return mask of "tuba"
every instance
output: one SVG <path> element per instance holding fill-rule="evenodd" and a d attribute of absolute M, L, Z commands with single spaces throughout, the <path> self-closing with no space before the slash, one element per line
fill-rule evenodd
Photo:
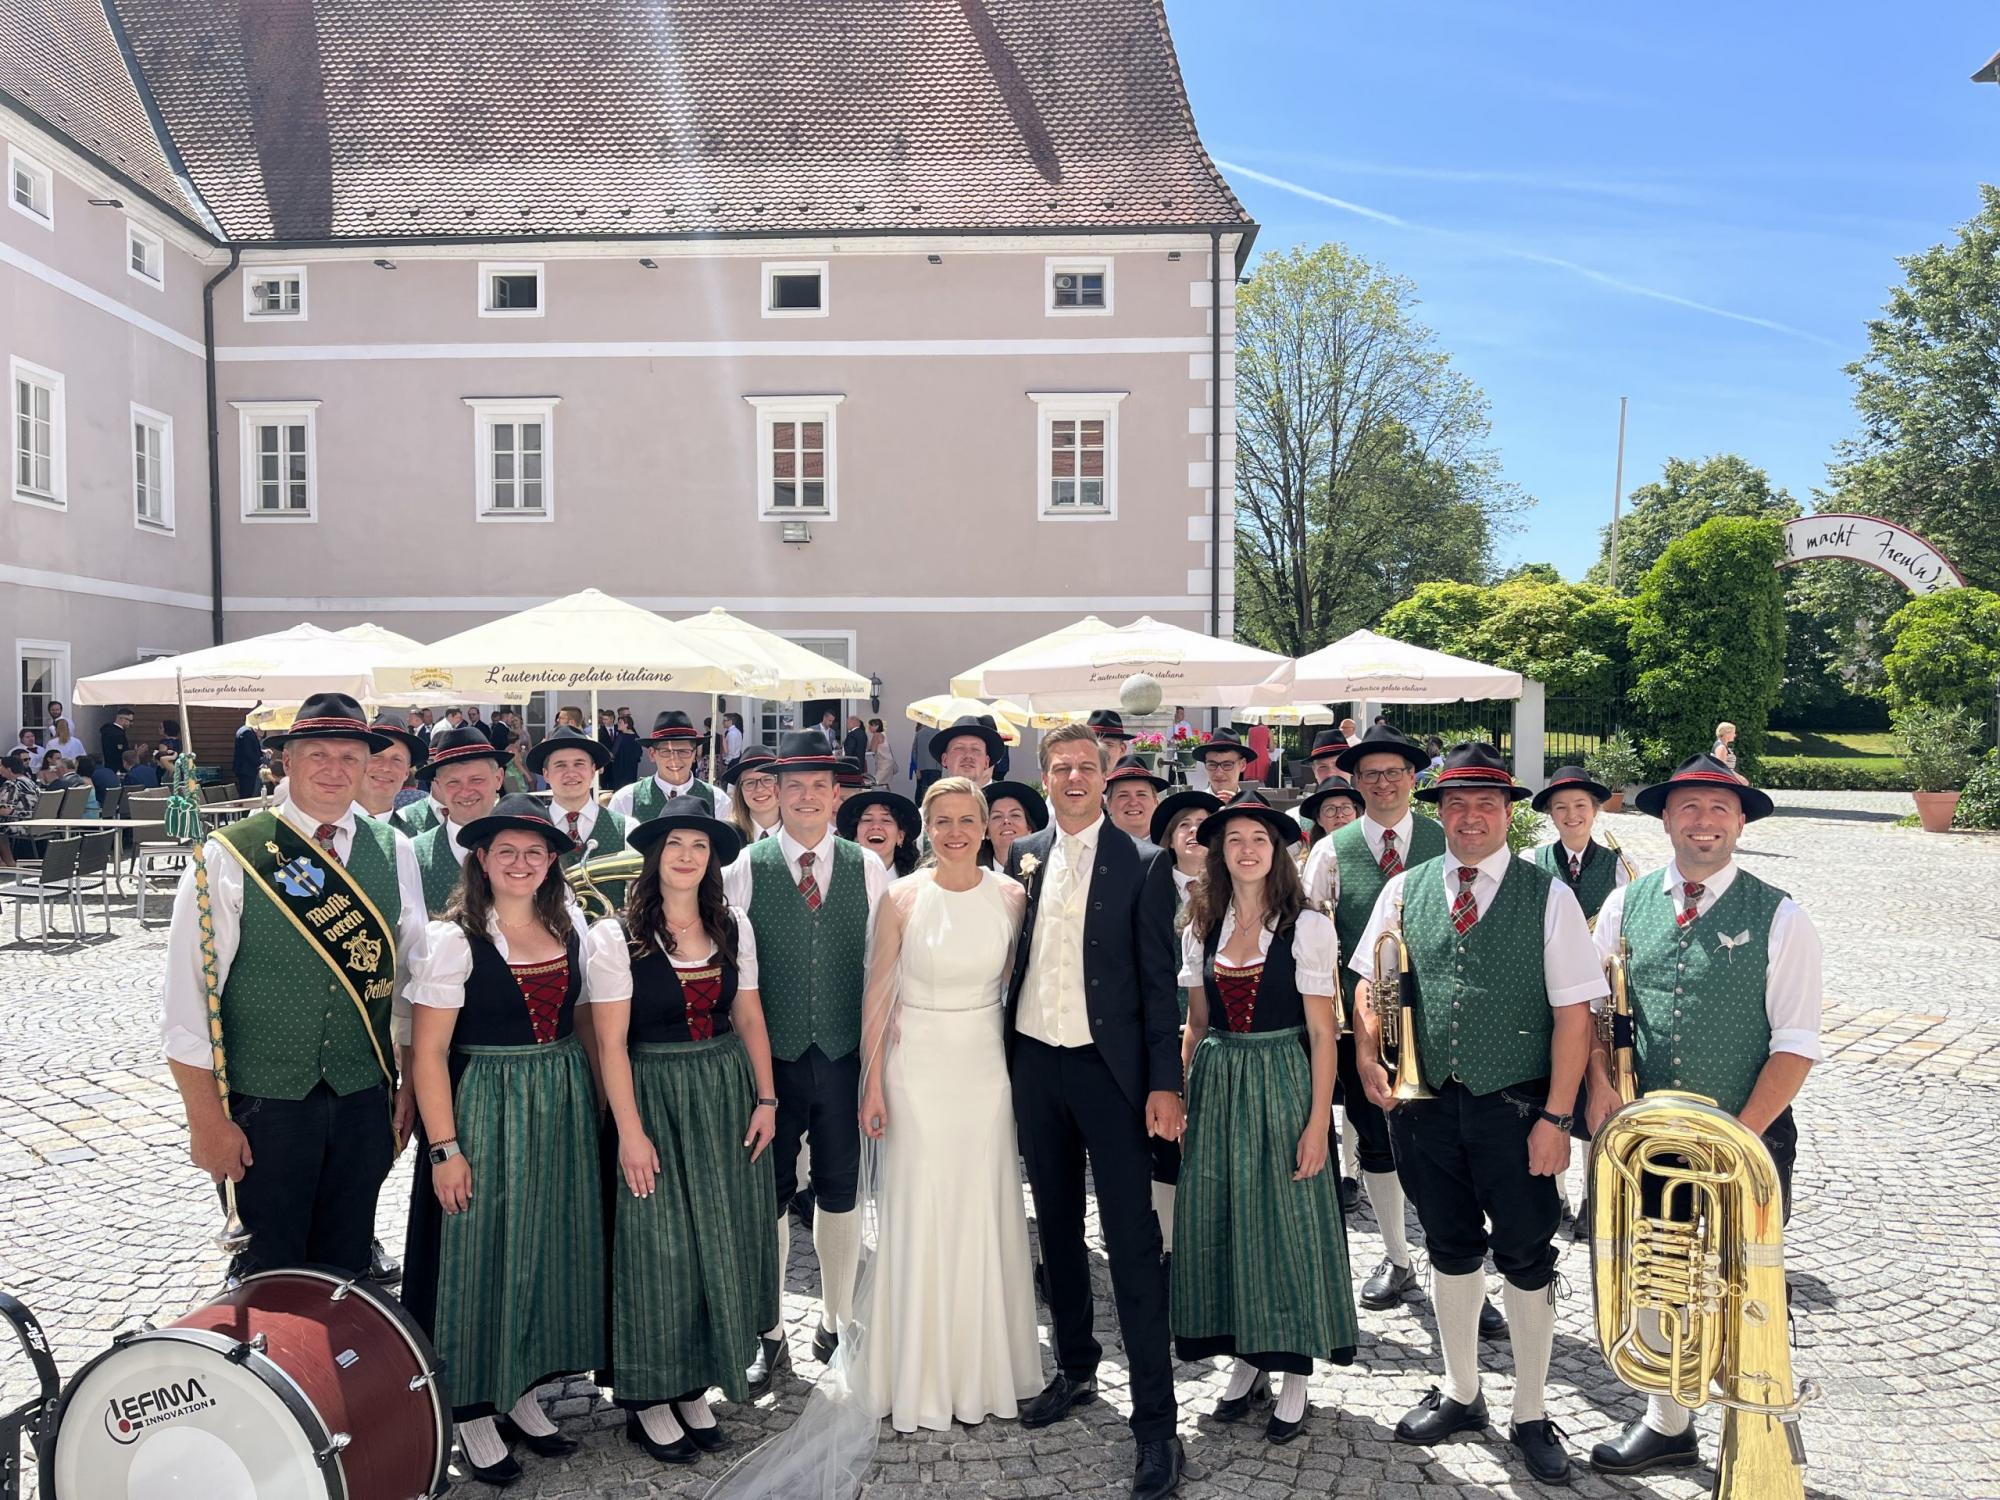
<path fill-rule="evenodd" d="M 1604 960 L 1604 971 L 1610 990 L 1610 1001 L 1596 1016 L 1598 1035 L 1610 1057 L 1612 1078 L 1622 1104 L 1631 1104 L 1637 1096 L 1635 1045 L 1628 984 L 1629 946 L 1621 931 L 1617 949 Z"/>
<path fill-rule="evenodd" d="M 591 840 L 581 851 L 582 857 L 565 869 L 565 877 L 590 920 L 618 917 L 620 909 L 600 887 L 598 881 L 629 881 L 638 877 L 642 871 L 644 855 L 631 849 L 593 858 L 596 840 Z"/>
<path fill-rule="evenodd" d="M 1401 904 L 1399 899 L 1393 923 L 1380 934 L 1373 948 L 1373 977 L 1370 998 L 1376 1014 L 1384 1062 L 1388 1062 L 1393 1051 L 1393 1094 L 1398 1101 L 1430 1099 L 1436 1097 L 1424 1081 L 1419 1064 L 1414 1009 L 1416 987 L 1408 950 L 1401 933 Z"/>
<path fill-rule="evenodd" d="M 1667 1396 L 1691 1411 L 1710 1401 L 1725 1407 L 1713 1495 L 1716 1500 L 1804 1500 L 1800 1411 L 1819 1391 L 1809 1379 L 1793 1387 L 1784 1271 L 1781 1186 L 1768 1150 L 1756 1133 L 1703 1097 L 1680 1092 L 1654 1092 L 1618 1110 L 1597 1134 L 1590 1157 L 1595 1322 L 1599 1341 L 1614 1375 L 1643 1394 Z M 1658 1215 L 1645 1214 L 1641 1185 L 1650 1177 L 1662 1191 Z M 1657 1315 L 1663 1348 L 1642 1336 L 1639 1314 Z"/>

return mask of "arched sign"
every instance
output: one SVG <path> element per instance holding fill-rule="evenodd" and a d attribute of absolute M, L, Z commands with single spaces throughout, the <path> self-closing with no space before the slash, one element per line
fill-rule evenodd
<path fill-rule="evenodd" d="M 1806 516 L 1786 523 L 1784 530 L 1785 555 L 1780 568 L 1822 558 L 1836 558 L 1861 562 L 1891 576 L 1919 596 L 1964 586 L 1962 575 L 1923 538 L 1894 523 L 1864 514 L 1835 513 Z"/>

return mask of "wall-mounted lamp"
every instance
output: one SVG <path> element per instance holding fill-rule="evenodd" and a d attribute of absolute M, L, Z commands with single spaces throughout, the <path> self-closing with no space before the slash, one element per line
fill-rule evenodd
<path fill-rule="evenodd" d="M 647 257 L 640 257 L 639 264 L 644 268 L 651 270 L 657 269 L 657 263 L 653 258 Z"/>
<path fill-rule="evenodd" d="M 871 712 L 880 712 L 881 698 L 884 685 L 880 676 L 871 672 L 869 678 Z"/>
<path fill-rule="evenodd" d="M 378 258 L 373 261 L 374 265 L 379 268 L 392 271 L 397 269 L 396 263 L 392 260 L 384 258 Z"/>
<path fill-rule="evenodd" d="M 781 522 L 781 541 L 787 544 L 807 544 L 812 540 L 809 523 L 803 520 L 791 519 Z"/>
<path fill-rule="evenodd" d="M 115 198 L 92 198 L 86 201 L 92 206 L 103 206 L 122 209 L 124 205 L 122 199 Z"/>
<path fill-rule="evenodd" d="M 1176 250 L 1168 252 L 1167 256 L 1168 262 L 1179 262 L 1182 258 L 1182 252 Z"/>
<path fill-rule="evenodd" d="M 938 265 L 942 263 L 942 258 L 940 254 L 930 253 L 926 257 L 928 263 L 932 265 Z"/>

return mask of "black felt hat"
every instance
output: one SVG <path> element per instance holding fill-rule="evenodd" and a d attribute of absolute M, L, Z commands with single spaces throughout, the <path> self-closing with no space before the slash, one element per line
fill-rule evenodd
<path fill-rule="evenodd" d="M 456 834 L 460 844 L 469 849 L 485 845 L 500 833 L 507 831 L 524 831 L 539 834 L 549 842 L 557 855 L 567 855 L 577 846 L 553 821 L 546 803 L 539 798 L 516 792 L 500 798 L 492 812 L 466 825 Z"/>
<path fill-rule="evenodd" d="M 1123 781 L 1139 780 L 1151 784 L 1156 792 L 1165 792 L 1172 783 L 1154 774 L 1140 756 L 1128 754 L 1118 760 L 1106 777 L 1107 794 L 1112 784 Z"/>
<path fill-rule="evenodd" d="M 1266 804 L 1261 799 L 1232 801 L 1213 812 L 1201 825 L 1197 833 L 1198 840 L 1207 848 L 1223 835 L 1229 821 L 1248 816 L 1266 827 L 1278 848 L 1286 848 L 1300 840 L 1304 833 L 1296 821 Z"/>
<path fill-rule="evenodd" d="M 1123 724 L 1121 715 L 1117 710 L 1101 709 L 1089 712 L 1087 726 L 1097 733 L 1100 739 L 1124 741 L 1129 742 L 1132 737 Z"/>
<path fill-rule="evenodd" d="M 1360 791 L 1344 778 L 1336 778 L 1323 783 L 1299 805 L 1299 813 L 1309 827 L 1316 827 L 1320 810 L 1330 799 L 1339 798 L 1349 801 L 1359 813 L 1365 811 L 1365 800 Z"/>
<path fill-rule="evenodd" d="M 732 825 L 715 817 L 700 798 L 686 796 L 666 799 L 659 815 L 627 829 L 625 837 L 628 846 L 644 855 L 676 829 L 691 829 L 702 833 L 709 838 L 712 862 L 724 868 L 736 859 L 742 848 L 742 837 Z"/>
<path fill-rule="evenodd" d="M 1320 729 L 1317 733 L 1308 760 L 1313 761 L 1337 757 L 1345 751 L 1348 743 L 1345 736 L 1336 728 Z"/>
<path fill-rule="evenodd" d="M 868 784 L 868 777 L 860 762 L 850 757 L 843 757 L 838 761 L 835 773 L 836 785 L 843 788 L 856 789 L 866 788 Z"/>
<path fill-rule="evenodd" d="M 786 731 L 782 733 L 776 757 L 769 764 L 769 769 L 777 773 L 821 770 L 838 773 L 843 759 L 833 753 L 824 735 L 816 729 Z"/>
<path fill-rule="evenodd" d="M 1356 771 L 1361 760 L 1368 755 L 1388 753 L 1401 756 L 1416 770 L 1421 771 L 1430 765 L 1430 758 L 1423 748 L 1393 727 L 1384 723 L 1371 725 L 1364 735 L 1339 754 L 1336 763 L 1341 770 L 1351 774 Z"/>
<path fill-rule="evenodd" d="M 1555 793 L 1564 790 L 1580 790 L 1588 792 L 1600 806 L 1612 796 L 1610 789 L 1590 777 L 1581 767 L 1568 766 L 1558 769 L 1546 786 L 1531 798 L 1531 807 L 1538 813 L 1546 811 L 1547 804 Z"/>
<path fill-rule="evenodd" d="M 1039 831 L 1047 826 L 1049 815 L 1046 800 L 1035 787 L 1018 781 L 995 780 L 980 789 L 986 799 L 989 810 L 997 800 L 1012 799 L 1021 806 L 1033 831 Z"/>
<path fill-rule="evenodd" d="M 1164 797 L 1155 809 L 1149 832 L 1152 843 L 1164 847 L 1168 827 L 1184 812 L 1190 809 L 1199 809 L 1212 815 L 1222 807 L 1221 800 L 1205 790 L 1185 789 Z"/>
<path fill-rule="evenodd" d="M 1698 786 L 1728 790 L 1737 797 L 1747 821 L 1754 821 L 1769 815 L 1774 809 L 1773 801 L 1766 793 L 1751 786 L 1721 762 L 1703 752 L 1684 761 L 1667 780 L 1644 787 L 1636 794 L 1635 803 L 1639 810 L 1654 817 L 1662 817 L 1669 793 L 1677 786 Z"/>
<path fill-rule="evenodd" d="M 416 772 L 420 782 L 428 782 L 445 766 L 469 760 L 487 759 L 503 767 L 509 763 L 510 758 L 506 752 L 496 748 L 484 732 L 468 723 L 433 731 L 426 761 Z"/>
<path fill-rule="evenodd" d="M 893 814 L 908 844 L 914 844 L 922 835 L 922 817 L 917 805 L 907 797 L 890 790 L 878 788 L 861 792 L 845 801 L 835 813 L 835 828 L 840 837 L 856 841 L 860 816 L 869 808 L 878 806 L 886 808 Z"/>
<path fill-rule="evenodd" d="M 360 704 L 350 696 L 340 693 L 321 693 L 307 698 L 302 704 L 290 728 L 281 734 L 268 736 L 265 742 L 268 748 L 282 748 L 296 740 L 315 739 L 349 739 L 364 742 L 372 753 L 388 747 L 391 739 L 370 728 Z"/>
<path fill-rule="evenodd" d="M 969 735 L 979 738 L 986 747 L 990 759 L 997 762 L 1006 750 L 1005 742 L 990 715 L 966 715 L 959 718 L 952 724 L 939 729 L 932 734 L 929 741 L 930 755 L 941 762 L 946 748 L 953 739 Z"/>
<path fill-rule="evenodd" d="M 586 734 L 567 725 L 560 725 L 524 755 L 525 764 L 533 774 L 542 775 L 548 758 L 556 752 L 567 749 L 587 752 L 600 772 L 608 767 L 612 758 L 611 750 L 599 742 L 594 735 Z"/>
<path fill-rule="evenodd" d="M 729 762 L 717 778 L 723 786 L 733 788 L 743 775 L 758 771 L 769 773 L 775 771 L 776 753 L 770 747 L 760 744 L 745 746 L 734 761 Z"/>
<path fill-rule="evenodd" d="M 1510 768 L 1494 746 L 1483 742 L 1469 741 L 1457 745 L 1447 752 L 1444 765 L 1432 783 L 1417 789 L 1414 795 L 1422 801 L 1437 803 L 1448 790 L 1489 788 L 1506 792 L 1510 802 L 1526 799 L 1531 795 L 1528 789 L 1515 782 Z"/>
<path fill-rule="evenodd" d="M 1255 759 L 1255 753 L 1251 748 L 1234 738 L 1233 732 L 1228 730 L 1218 730 L 1208 740 L 1191 750 L 1192 758 L 1202 762 L 1214 753 L 1231 752 L 1241 755 L 1247 761 Z"/>
<path fill-rule="evenodd" d="M 424 740 L 410 729 L 402 720 L 381 715 L 369 727 L 373 733 L 384 736 L 403 746 L 409 755 L 413 769 L 423 765 L 429 754 Z"/>
<path fill-rule="evenodd" d="M 692 724 L 688 714 L 682 710 L 668 709 L 657 714 L 653 727 L 648 737 L 648 743 L 659 743 L 665 741 L 698 741 L 703 737 Z"/>

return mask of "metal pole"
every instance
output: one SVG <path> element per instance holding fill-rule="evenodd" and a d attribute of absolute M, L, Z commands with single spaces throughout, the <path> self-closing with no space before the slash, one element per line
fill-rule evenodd
<path fill-rule="evenodd" d="M 1621 395 L 1613 510 L 1610 539 L 1609 585 L 1615 591 L 1617 586 L 1619 521 L 1622 504 L 1622 474 L 1625 442 L 1626 418 L 1628 398 Z"/>

